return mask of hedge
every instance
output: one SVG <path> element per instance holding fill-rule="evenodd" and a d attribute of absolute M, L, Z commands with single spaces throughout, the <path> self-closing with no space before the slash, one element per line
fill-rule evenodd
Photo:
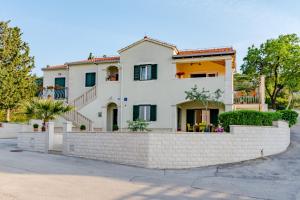
<path fill-rule="evenodd" d="M 292 110 L 279 110 L 281 111 L 276 111 L 280 113 L 281 113 L 281 119 L 282 119 L 289 122 L 289 125 L 290 127 L 296 124 L 297 123 L 298 113 Z"/>
<path fill-rule="evenodd" d="M 263 112 L 248 110 L 242 110 L 238 111 L 233 111 L 221 113 L 219 116 L 219 121 L 223 127 L 226 132 L 230 132 L 229 126 L 232 125 L 246 125 L 267 126 L 272 126 L 272 121 L 276 121 L 281 119 L 282 115 L 280 112 Z"/>

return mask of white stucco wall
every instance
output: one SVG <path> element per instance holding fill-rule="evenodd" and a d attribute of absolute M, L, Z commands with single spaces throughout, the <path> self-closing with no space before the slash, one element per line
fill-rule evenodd
<path fill-rule="evenodd" d="M 47 133 L 45 132 L 19 132 L 21 133 L 17 133 L 17 142 L 18 148 L 19 148 L 23 150 L 41 152 L 48 152 L 48 144 Z"/>
<path fill-rule="evenodd" d="M 290 130 L 286 122 L 279 121 L 270 127 L 244 126 L 231 126 L 231 132 L 218 134 L 214 133 L 208 133 L 204 134 L 198 133 L 101 133 L 64 133 L 63 140 L 63 153 L 66 155 L 96 159 L 119 163 L 151 168 L 172 169 L 188 168 L 212 165 L 236 162 L 252 159 L 279 153 L 285 151 L 290 142 Z"/>
<path fill-rule="evenodd" d="M 82 65 L 78 65 L 70 66 L 69 69 L 69 87 L 70 85 L 69 92 L 69 98 L 70 100 L 74 99 L 78 97 L 91 88 L 92 87 L 85 87 L 85 74 L 91 72 L 95 72 L 96 74 L 96 85 L 98 81 L 98 70 L 96 65 L 92 64 L 84 64 Z"/>
<path fill-rule="evenodd" d="M 230 105 L 225 107 L 226 110 L 231 108 L 232 86 L 230 80 L 232 73 L 231 71 L 224 76 L 201 78 L 179 79 L 175 78 L 176 70 L 175 60 L 171 58 L 174 54 L 174 49 L 147 41 L 145 41 L 120 53 L 120 63 L 103 63 L 93 64 L 95 63 L 76 65 L 70 65 L 68 70 L 65 75 L 69 89 L 69 100 L 75 99 L 91 88 L 85 86 L 85 74 L 89 72 L 96 72 L 97 97 L 94 101 L 78 110 L 82 114 L 90 119 L 94 122 L 94 128 L 107 130 L 107 105 L 110 103 L 116 103 L 118 107 L 118 122 L 119 128 L 127 128 L 127 120 L 132 120 L 133 105 L 146 104 L 150 104 L 157 105 L 157 120 L 150 123 L 149 128 L 158 131 L 170 131 L 175 129 L 176 119 L 176 105 L 185 101 L 185 91 L 189 90 L 196 84 L 200 89 L 205 88 L 212 92 L 218 89 L 231 91 L 224 99 Z M 134 65 L 141 64 L 157 64 L 157 80 L 139 81 L 133 81 L 134 71 Z M 106 81 L 107 73 L 106 69 L 110 66 L 115 66 L 119 67 L 119 81 Z M 54 79 L 62 70 L 44 71 L 44 85 L 54 85 Z M 228 66 L 231 70 L 231 56 L 226 56 L 221 59 L 227 59 Z M 214 58 L 198 58 L 200 59 L 216 59 Z M 100 111 L 102 117 L 97 116 Z M 124 101 L 126 97 L 128 101 Z"/>
<path fill-rule="evenodd" d="M 66 69 L 58 69 L 54 70 L 44 70 L 43 73 L 44 73 L 43 78 L 43 87 L 54 86 L 55 84 L 55 78 L 61 78 L 65 77 L 66 79 L 66 87 L 68 87 L 69 86 L 68 81 L 68 70 Z"/>

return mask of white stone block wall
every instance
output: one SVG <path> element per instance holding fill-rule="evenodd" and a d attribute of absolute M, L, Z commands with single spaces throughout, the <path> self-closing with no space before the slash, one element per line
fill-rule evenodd
<path fill-rule="evenodd" d="M 41 152 L 48 152 L 48 133 L 46 132 L 20 132 L 22 133 L 17 133 L 17 142 L 18 148 L 22 149 L 23 150 Z"/>
<path fill-rule="evenodd" d="M 145 133 L 79 133 L 64 133 L 63 138 L 63 154 L 94 159 L 96 159 L 119 163 L 124 164 L 134 165 L 146 167 L 148 166 L 148 148 L 149 134 Z"/>
<path fill-rule="evenodd" d="M 6 138 L 16 138 L 18 132 L 27 131 L 31 131 L 33 129 L 31 125 L 26 124 L 10 123 L 2 123 L 1 121 L 2 127 L 0 127 L 0 137 L 1 139 Z"/>
<path fill-rule="evenodd" d="M 119 163 L 151 168 L 170 169 L 190 168 L 196 167 L 236 162 L 252 159 L 279 153 L 285 151 L 290 142 L 290 130 L 286 122 L 281 121 L 269 127 L 245 126 L 231 126 L 231 133 L 223 133 L 219 134 L 215 133 L 118 133 L 64 133 L 63 140 L 63 154 L 68 155 L 96 159 Z"/>

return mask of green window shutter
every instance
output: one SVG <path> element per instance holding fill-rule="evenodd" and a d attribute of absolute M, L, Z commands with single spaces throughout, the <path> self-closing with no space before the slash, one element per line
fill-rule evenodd
<path fill-rule="evenodd" d="M 157 119 L 157 106 L 155 105 L 151 105 L 150 110 L 150 121 L 156 121 Z"/>
<path fill-rule="evenodd" d="M 152 77 L 151 78 L 152 80 L 157 79 L 157 64 L 153 64 L 152 66 L 151 64 L 151 73 Z"/>
<path fill-rule="evenodd" d="M 134 68 L 134 80 L 140 80 L 140 66 L 139 65 L 135 65 Z"/>
<path fill-rule="evenodd" d="M 136 121 L 139 117 L 139 106 L 137 105 L 133 105 L 133 121 Z"/>
<path fill-rule="evenodd" d="M 91 87 L 95 85 L 96 79 L 96 73 L 94 72 L 90 73 L 86 73 L 85 86 L 87 87 Z"/>

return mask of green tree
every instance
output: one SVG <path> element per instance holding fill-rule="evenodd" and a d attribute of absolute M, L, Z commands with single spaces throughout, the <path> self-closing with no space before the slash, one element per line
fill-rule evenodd
<path fill-rule="evenodd" d="M 0 22 L 0 109 L 6 110 L 6 120 L 10 122 L 10 113 L 12 109 L 16 109 L 22 103 L 30 99 L 34 96 L 36 84 L 35 83 L 35 77 L 31 75 L 31 71 L 34 66 L 34 58 L 29 55 L 30 50 L 28 44 L 22 40 L 21 36 L 22 36 L 21 30 L 17 27 L 9 27 L 9 22 Z"/>
<path fill-rule="evenodd" d="M 50 99 L 34 99 L 33 101 L 26 104 L 25 109 L 25 114 L 29 116 L 30 118 L 43 120 L 43 127 L 45 127 L 46 122 L 48 122 L 55 119 L 61 115 L 73 109 L 73 107 L 68 105 L 65 105 L 63 101 L 59 101 Z"/>
<path fill-rule="evenodd" d="M 252 46 L 248 48 L 247 56 L 243 59 L 244 61 L 243 65 L 241 66 L 241 70 L 243 73 L 257 78 L 260 75 L 265 75 L 266 79 L 266 93 L 268 98 L 270 99 L 272 108 L 275 109 L 278 97 L 283 90 L 290 90 L 290 97 L 295 92 L 294 89 L 299 88 L 300 80 L 300 41 L 299 37 L 295 34 L 289 34 L 287 35 L 281 35 L 275 39 L 270 39 L 265 42 L 258 47 Z M 292 88 L 294 88 L 292 93 L 291 91 Z"/>
<path fill-rule="evenodd" d="M 254 78 L 245 74 L 236 73 L 235 75 L 234 73 L 234 91 L 244 91 L 248 94 L 250 92 L 254 90 L 259 86 L 259 82 L 257 78 Z"/>
<path fill-rule="evenodd" d="M 203 87 L 201 92 L 200 90 L 199 92 L 197 85 L 196 85 L 189 91 L 185 91 L 186 97 L 187 100 L 199 102 L 201 104 L 202 104 L 206 111 L 207 112 L 210 104 L 225 105 L 220 100 L 224 92 L 219 89 L 211 93 L 209 90 L 205 90 Z M 206 114 L 206 122 L 208 121 L 207 117 L 208 117 Z M 205 125 L 208 126 L 208 124 Z"/>

